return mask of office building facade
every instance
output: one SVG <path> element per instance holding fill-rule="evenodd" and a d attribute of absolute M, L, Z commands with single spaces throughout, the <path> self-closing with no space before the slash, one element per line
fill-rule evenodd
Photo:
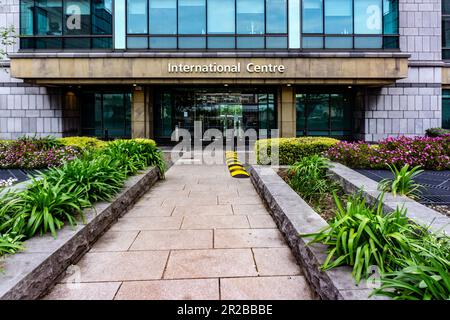
<path fill-rule="evenodd" d="M 148 137 L 167 143 L 176 127 L 193 131 L 195 121 L 202 121 L 204 131 L 211 129 L 278 129 L 282 137 L 311 136 L 324 136 L 371 141 L 398 135 L 423 135 L 431 127 L 450 127 L 450 76 L 447 61 L 450 57 L 450 1 L 430 0 L 3 0 L 0 12 L 0 27 L 15 26 L 18 36 L 14 45 L 5 48 L 9 55 L 1 63 L 4 70 L 0 72 L 0 138 L 11 139 L 27 134 L 62 136 L 81 135 L 104 137 Z"/>

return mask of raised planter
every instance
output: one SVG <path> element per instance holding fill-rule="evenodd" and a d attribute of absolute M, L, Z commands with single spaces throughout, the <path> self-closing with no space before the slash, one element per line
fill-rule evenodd
<path fill-rule="evenodd" d="M 271 214 L 290 247 L 299 264 L 303 269 L 306 278 L 320 298 L 328 300 L 367 300 L 372 291 L 364 280 L 357 286 L 351 274 L 351 267 L 343 266 L 326 271 L 322 271 L 320 267 L 325 261 L 327 254 L 325 245 L 319 244 L 306 245 L 309 239 L 299 237 L 300 234 L 314 233 L 327 226 L 327 222 L 306 203 L 277 173 L 273 168 L 265 166 L 250 166 L 251 180 L 257 191 L 268 207 Z M 382 296 L 374 296 L 369 299 L 387 299 Z"/>
<path fill-rule="evenodd" d="M 36 299 L 45 294 L 67 267 L 77 262 L 91 247 L 96 240 L 115 222 L 133 206 L 140 197 L 150 189 L 159 178 L 159 169 L 152 167 L 139 174 L 131 177 L 126 181 L 124 189 L 110 202 L 103 202 L 95 204 L 94 208 L 85 210 L 86 224 L 79 224 L 74 227 L 67 226 L 60 230 L 55 240 L 51 235 L 37 236 L 24 242 L 25 250 L 16 254 L 4 257 L 0 262 L 4 270 L 0 274 L 0 299 L 6 300 L 31 299 Z"/>
<path fill-rule="evenodd" d="M 398 207 L 403 207 L 407 209 L 407 215 L 412 221 L 425 227 L 429 227 L 432 232 L 438 233 L 442 232 L 450 236 L 450 218 L 405 196 L 399 196 L 395 197 L 389 193 L 385 193 L 383 200 L 383 206 L 384 212 L 392 212 Z M 339 163 L 332 163 L 329 172 L 332 178 L 339 182 L 347 193 L 352 193 L 362 189 L 362 192 L 368 202 L 372 204 L 376 203 L 382 192 L 379 191 L 377 182 Z"/>

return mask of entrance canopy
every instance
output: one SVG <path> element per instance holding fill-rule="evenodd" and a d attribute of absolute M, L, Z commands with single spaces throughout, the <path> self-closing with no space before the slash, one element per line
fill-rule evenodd
<path fill-rule="evenodd" d="M 20 53 L 11 55 L 11 72 L 14 77 L 41 84 L 151 84 L 227 84 L 333 84 L 384 85 L 407 77 L 409 55 L 396 52 L 384 52 L 362 53 L 356 52 L 286 53 L 222 53 L 194 52 L 180 53 L 174 52 L 154 53 L 150 52 L 132 53 Z"/>

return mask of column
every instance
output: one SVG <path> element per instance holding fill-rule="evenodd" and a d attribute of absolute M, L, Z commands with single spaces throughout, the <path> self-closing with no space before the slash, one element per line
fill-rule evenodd
<path fill-rule="evenodd" d="M 280 137 L 296 137 L 296 110 L 294 93 L 294 89 L 291 87 L 283 86 L 281 89 L 281 101 L 280 103 L 281 109 L 279 113 L 280 133 Z"/>

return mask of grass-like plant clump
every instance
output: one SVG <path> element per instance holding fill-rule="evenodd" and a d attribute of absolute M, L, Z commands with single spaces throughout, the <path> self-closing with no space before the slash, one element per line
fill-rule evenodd
<path fill-rule="evenodd" d="M 327 170 L 330 165 L 327 159 L 318 155 L 311 155 L 313 156 L 304 157 L 293 165 L 287 170 L 285 178 L 289 185 L 324 218 L 328 220 L 334 216 L 334 212 L 335 206 L 332 195 L 335 192 L 342 196 L 345 195 L 344 194 L 340 186 L 334 181 L 328 177 Z"/>
<path fill-rule="evenodd" d="M 21 249 L 21 242 L 37 234 L 41 235 L 50 232 L 55 238 L 58 230 L 66 224 L 75 225 L 78 220 L 84 220 L 83 209 L 90 207 L 96 202 L 109 200 L 121 190 L 127 177 L 133 175 L 150 166 L 157 166 L 163 175 L 165 168 L 165 164 L 162 153 L 156 146 L 153 140 L 143 139 L 119 140 L 107 143 L 95 143 L 89 147 L 77 148 L 83 151 L 77 158 L 68 159 L 60 164 L 49 169 L 38 177 L 32 179 L 29 186 L 22 191 L 3 190 L 0 194 L 0 256 L 16 252 Z M 52 139 L 44 140 L 39 139 L 37 143 L 31 142 L 34 146 L 38 145 L 44 149 L 50 150 L 59 144 Z M 24 140 L 25 145 L 30 142 Z M 89 145 L 92 143 L 84 141 Z"/>
<path fill-rule="evenodd" d="M 304 237 L 312 237 L 311 243 L 318 242 L 323 243 L 329 246 L 328 256 L 321 269 L 326 270 L 343 265 L 352 266 L 352 273 L 357 283 L 370 276 L 371 265 L 377 267 L 381 277 L 381 286 L 372 293 L 386 295 L 395 299 L 450 299 L 450 241 L 448 236 L 435 234 L 423 227 L 411 223 L 406 215 L 406 210 L 399 208 L 393 212 L 387 214 L 383 214 L 381 198 L 375 206 L 368 205 L 360 192 L 347 199 L 347 203 L 345 207 L 335 195 L 336 204 L 338 208 L 335 218 L 331 220 L 328 227 L 314 234 L 302 235 Z"/>
<path fill-rule="evenodd" d="M 379 184 L 378 188 L 382 191 L 387 192 L 391 192 L 394 196 L 400 195 L 407 196 L 413 198 L 417 197 L 420 193 L 421 189 L 423 189 L 423 186 L 413 180 L 418 175 L 424 171 L 418 166 L 412 168 L 407 164 L 400 169 L 401 170 L 397 169 L 395 165 L 389 165 L 389 167 L 394 176 L 394 179 L 383 179 Z"/>

